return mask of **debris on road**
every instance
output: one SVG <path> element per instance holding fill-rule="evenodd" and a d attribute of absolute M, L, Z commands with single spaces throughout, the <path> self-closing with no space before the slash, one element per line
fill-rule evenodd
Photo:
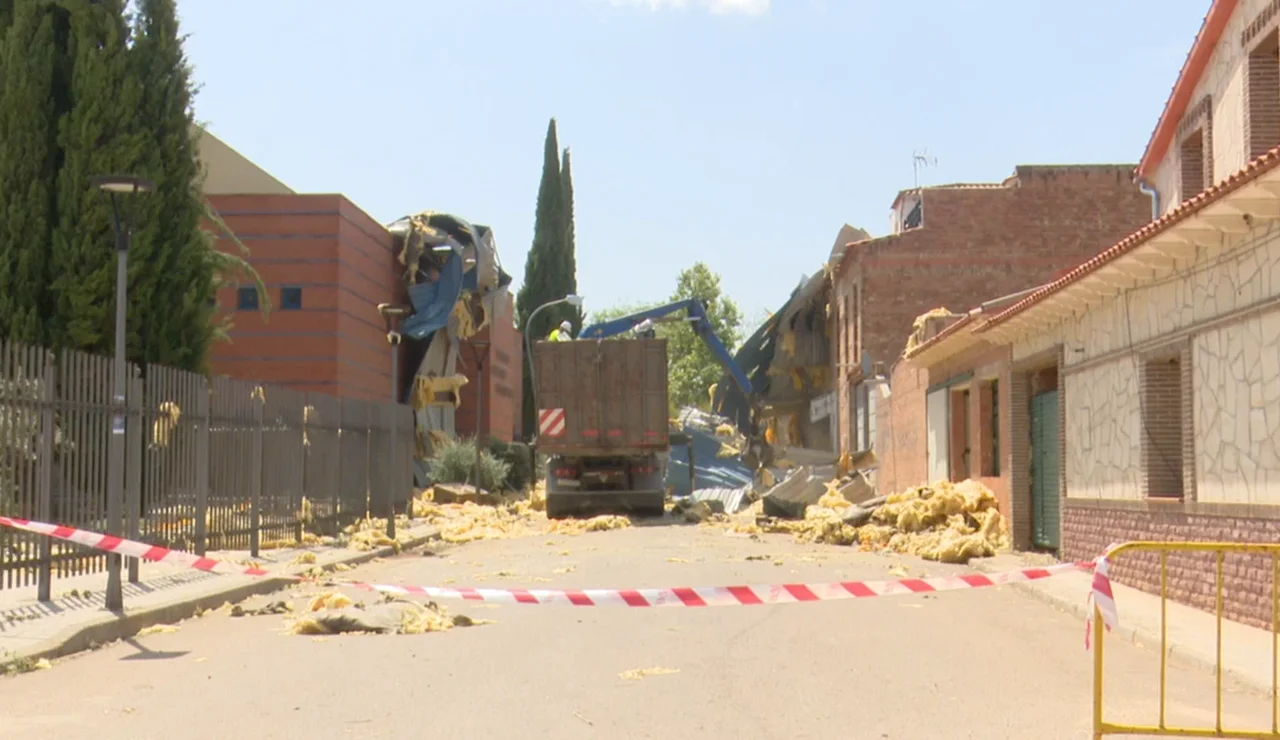
<path fill-rule="evenodd" d="M 805 507 L 803 518 L 798 520 L 766 516 L 765 499 L 759 500 L 740 516 L 718 517 L 703 523 L 743 534 L 787 533 L 804 543 L 843 545 L 915 555 L 925 559 L 951 563 L 965 563 L 975 557 L 988 557 L 1010 547 L 1007 523 L 998 510 L 994 494 L 981 483 L 971 480 L 956 483 L 941 481 L 933 485 L 919 486 L 885 497 L 853 504 L 840 493 L 843 484 L 837 480 L 828 482 L 816 502 Z"/>
<path fill-rule="evenodd" d="M 467 627 L 490 623 L 491 620 L 474 619 L 464 615 L 450 615 L 447 609 L 431 601 L 424 605 L 391 597 L 378 604 L 353 603 L 350 599 L 333 599 L 334 594 L 321 594 L 325 598 L 320 609 L 316 609 L 318 599 L 312 602 L 312 612 L 288 622 L 288 633 L 298 635 L 374 634 L 398 634 L 409 635 L 447 631 L 456 627 Z"/>
<path fill-rule="evenodd" d="M 375 518 L 368 516 L 345 528 L 344 537 L 349 548 L 363 552 L 367 552 L 386 547 L 392 547 L 398 553 L 409 538 L 408 531 L 397 529 L 397 536 L 394 540 L 387 535 L 387 520 L 383 518 Z"/>
<path fill-rule="evenodd" d="M 679 673 L 680 669 L 667 668 L 661 667 L 651 667 L 653 668 L 635 669 L 628 670 L 619 674 L 619 677 L 626 680 L 638 681 L 650 676 L 665 675 L 669 675 Z"/>
<path fill-rule="evenodd" d="M 176 633 L 179 629 L 178 625 L 166 624 L 152 625 L 139 630 L 136 636 L 143 637 L 156 634 Z"/>
<path fill-rule="evenodd" d="M 313 597 L 309 604 L 308 611 L 315 612 L 327 609 L 341 609 L 353 605 L 353 601 L 347 595 L 337 592 L 324 592 Z"/>
<path fill-rule="evenodd" d="M 549 534 L 575 536 L 590 532 L 608 531 L 630 527 L 632 523 L 628 517 L 615 515 L 602 515 L 587 519 L 550 520 L 545 513 L 545 493 L 541 482 L 530 491 L 529 498 L 503 502 L 497 505 L 487 505 L 469 501 L 461 503 L 442 503 L 436 499 L 440 486 L 427 489 L 413 504 L 414 517 L 426 519 L 439 530 L 443 541 L 452 544 L 461 544 L 481 540 L 506 539 Z"/>
<path fill-rule="evenodd" d="M 292 604 L 286 601 L 277 600 L 267 602 L 261 606 L 253 607 L 238 604 L 230 607 L 230 616 L 235 617 L 288 614 L 293 612 L 293 608 Z"/>

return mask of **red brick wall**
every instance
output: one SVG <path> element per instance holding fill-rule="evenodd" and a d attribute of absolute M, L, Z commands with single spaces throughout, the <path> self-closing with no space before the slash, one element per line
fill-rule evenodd
<path fill-rule="evenodd" d="M 1087 505 L 1066 498 L 1063 523 L 1063 558 L 1067 560 L 1087 560 L 1095 558 L 1114 542 L 1138 540 L 1169 541 L 1274 542 L 1280 537 L 1280 520 L 1186 513 L 1180 503 L 1149 504 L 1151 510 Z M 1269 556 L 1228 556 L 1224 564 L 1224 613 L 1227 618 L 1269 630 L 1272 618 L 1272 566 Z M 1168 555 L 1169 595 L 1177 600 L 1211 612 L 1215 607 L 1216 560 L 1214 555 L 1172 553 Z M 1160 594 L 1160 569 L 1158 553 L 1131 553 L 1117 558 L 1112 566 L 1111 574 L 1120 582 L 1154 594 Z"/>
<path fill-rule="evenodd" d="M 860 260 L 862 286 L 863 341 L 874 361 L 893 362 L 902 352 L 916 316 L 940 305 L 961 312 L 983 302 L 1046 282 L 1059 272 L 1085 261 L 1144 225 L 1150 219 L 1150 200 L 1133 185 L 1131 165 L 1101 167 L 1018 167 L 1010 188 L 932 189 L 924 191 L 924 227 L 863 245 Z"/>
<path fill-rule="evenodd" d="M 927 480 L 927 460 L 925 432 L 927 373 L 901 361 L 894 367 L 891 377 L 891 394 L 889 398 L 879 400 L 877 407 L 877 436 L 875 447 L 878 460 L 876 478 L 878 492 L 885 494 L 921 484 Z"/>
<path fill-rule="evenodd" d="M 522 377 L 523 340 L 514 323 L 514 302 L 511 293 L 507 293 L 500 315 L 492 319 L 490 324 L 477 334 L 476 339 L 490 341 L 484 373 L 484 398 L 480 432 L 484 436 L 510 442 L 518 435 L 520 426 Z M 463 341 L 458 361 L 458 372 L 465 374 L 470 382 L 461 391 L 461 404 L 457 410 L 455 427 L 459 435 L 465 437 L 476 435 L 477 384 L 475 358 L 471 343 Z"/>
<path fill-rule="evenodd" d="M 237 311 L 237 289 L 224 288 L 217 297 L 222 311 L 233 315 L 232 342 L 216 345 L 210 355 L 215 373 L 285 385 L 303 390 L 374 399 L 390 398 L 390 353 L 377 303 L 405 301 L 403 286 L 391 252 L 391 236 L 375 221 L 339 195 L 221 195 L 210 199 L 226 224 L 250 250 L 249 261 L 261 275 L 275 310 L 265 320 L 258 311 Z M 288 285 L 302 288 L 302 310 L 281 310 L 281 290 Z M 221 250 L 236 251 L 235 244 L 225 237 L 218 240 Z"/>

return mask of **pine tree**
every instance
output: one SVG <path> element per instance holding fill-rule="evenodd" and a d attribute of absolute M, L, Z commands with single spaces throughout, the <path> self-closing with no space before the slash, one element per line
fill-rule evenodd
<path fill-rule="evenodd" d="M 56 180 L 63 160 L 58 133 L 70 107 L 68 43 L 71 29 L 70 12 L 59 6 L 31 0 L 7 1 L 0 8 L 0 23 L 9 20 L 0 58 L 0 337 L 30 343 L 49 343 L 52 337 L 45 320 L 52 315 L 55 302 L 49 287 L 52 274 L 50 244 L 56 220 Z"/>
<path fill-rule="evenodd" d="M 57 177 L 57 221 L 53 229 L 51 261 L 55 309 L 49 320 L 50 340 L 54 348 L 71 347 L 106 354 L 113 350 L 116 259 L 110 203 L 90 182 L 94 175 L 124 173 L 142 176 L 152 175 L 143 166 L 150 143 L 134 123 L 142 98 L 140 82 L 130 73 L 127 46 L 128 29 L 121 0 L 100 0 L 94 3 L 77 4 L 71 14 L 70 53 L 70 112 L 63 118 L 58 135 L 64 158 Z M 139 200 L 149 195 L 122 196 L 120 203 L 133 220 Z M 138 320 L 129 325 L 128 345 L 136 349 L 140 344 Z M 132 293 L 127 300 L 147 305 L 154 299 L 153 295 Z M 143 250 L 129 256 L 145 267 L 150 255 Z"/>
<path fill-rule="evenodd" d="M 564 236 L 562 211 L 564 188 L 561 176 L 558 138 L 556 122 L 553 117 L 549 124 L 544 144 L 544 164 L 537 200 L 533 242 L 527 256 L 524 278 L 517 294 L 516 304 L 520 330 L 534 342 L 545 338 L 554 326 L 562 320 L 559 306 L 542 311 L 531 326 L 529 320 L 531 314 L 539 307 L 550 301 L 564 297 L 565 293 L 557 294 L 560 251 L 558 247 Z M 532 383 L 529 370 L 531 358 L 525 357 L 523 423 L 526 436 L 532 436 L 536 422 Z"/>
<path fill-rule="evenodd" d="M 134 27 L 134 43 L 130 54 L 132 71 L 141 83 L 142 97 L 138 119 L 155 145 L 148 150 L 145 168 L 157 182 L 157 191 L 140 198 L 136 209 L 138 226 L 132 242 L 139 259 L 130 261 L 130 296 L 130 327 L 139 327 L 143 344 L 132 354 L 139 359 L 196 371 L 205 369 L 208 353 L 217 329 L 215 322 L 215 263 L 207 253 L 215 248 L 211 236 L 200 227 L 203 212 L 202 177 L 193 136 L 194 121 L 192 72 L 183 49 L 175 0 L 140 0 Z"/>
<path fill-rule="evenodd" d="M 561 176 L 563 184 L 563 223 L 564 235 L 562 245 L 563 253 L 561 261 L 567 283 L 567 294 L 577 294 L 576 267 L 576 235 L 574 207 L 574 193 L 570 153 L 568 148 L 564 149 L 561 166 Z M 581 307 L 571 308 L 569 317 L 574 326 L 575 336 L 583 328 L 585 313 Z"/>

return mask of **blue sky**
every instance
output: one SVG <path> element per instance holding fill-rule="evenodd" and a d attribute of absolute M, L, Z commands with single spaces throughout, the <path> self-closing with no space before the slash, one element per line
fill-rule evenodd
<path fill-rule="evenodd" d="M 884 234 L 895 192 L 912 185 L 912 153 L 925 148 L 938 164 L 921 172 L 921 184 L 1002 180 L 1020 163 L 1137 162 L 1209 4 L 1209 0 L 914 0 L 178 0 L 198 83 L 197 116 L 218 135 L 300 192 L 342 192 L 382 223 L 425 208 L 450 212 L 493 227 L 506 269 L 519 279 L 530 242 L 546 122 L 554 114 L 574 160 L 579 288 L 591 309 L 666 298 L 679 271 L 700 259 L 722 274 L 726 290 L 753 320 L 780 305 L 804 274 L 819 270 L 843 222 Z"/>

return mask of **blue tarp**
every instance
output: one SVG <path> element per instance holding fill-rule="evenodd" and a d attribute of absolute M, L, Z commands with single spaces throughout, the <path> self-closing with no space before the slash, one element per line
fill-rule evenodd
<path fill-rule="evenodd" d="M 408 293 L 414 312 L 404 322 L 401 332 L 404 336 L 417 340 L 424 339 L 447 325 L 448 319 L 459 299 L 463 288 L 463 260 L 457 253 L 449 253 L 448 258 L 442 270 L 439 281 L 432 283 L 420 283 L 410 287 Z"/>
<path fill-rule="evenodd" d="M 750 484 L 753 479 L 752 472 L 738 457 L 722 458 L 717 456 L 723 443 L 714 434 L 686 426 L 684 431 L 693 443 L 696 469 L 695 474 L 696 488 L 739 488 Z M 668 485 L 674 487 L 674 495 L 686 496 L 692 493 L 689 477 L 688 462 L 688 448 L 684 445 L 672 445 L 667 480 Z"/>

